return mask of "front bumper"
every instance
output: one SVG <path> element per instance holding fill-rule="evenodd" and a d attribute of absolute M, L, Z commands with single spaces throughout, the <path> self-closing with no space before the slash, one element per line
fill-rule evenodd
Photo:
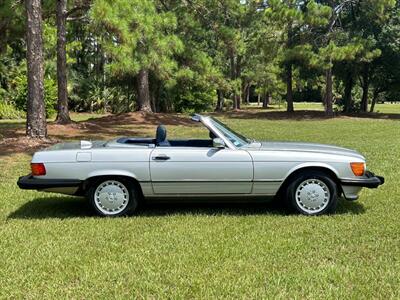
<path fill-rule="evenodd" d="M 30 175 L 20 177 L 17 182 L 17 184 L 21 189 L 34 190 L 41 190 L 57 188 L 78 188 L 82 185 L 82 181 L 77 179 L 44 179 L 36 178 L 29 174 Z"/>
<path fill-rule="evenodd" d="M 365 174 L 366 178 L 354 179 L 342 179 L 340 180 L 342 185 L 346 186 L 363 187 L 372 188 L 376 188 L 381 185 L 384 184 L 385 180 L 384 177 L 375 175 L 375 174 L 369 171 L 368 170 Z"/>

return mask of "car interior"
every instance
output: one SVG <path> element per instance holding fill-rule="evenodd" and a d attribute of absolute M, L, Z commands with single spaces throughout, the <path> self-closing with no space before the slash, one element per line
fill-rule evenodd
<path fill-rule="evenodd" d="M 183 139 L 167 140 L 167 128 L 163 125 L 159 125 L 156 131 L 156 135 L 155 139 L 151 138 L 146 138 L 124 137 L 117 140 L 118 143 L 126 144 L 130 144 L 145 145 L 154 144 L 158 147 L 206 147 L 208 148 L 213 147 L 213 139 L 216 138 L 215 134 L 209 130 L 209 139 Z"/>

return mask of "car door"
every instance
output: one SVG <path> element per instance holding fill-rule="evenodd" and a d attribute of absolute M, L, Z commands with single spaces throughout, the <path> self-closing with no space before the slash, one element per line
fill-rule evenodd
<path fill-rule="evenodd" d="M 150 156 L 150 171 L 153 190 L 154 194 L 242 194 L 251 193 L 253 176 L 253 165 L 251 157 L 247 151 L 235 149 L 224 148 L 224 149 L 200 147 L 157 147 L 152 152 Z"/>

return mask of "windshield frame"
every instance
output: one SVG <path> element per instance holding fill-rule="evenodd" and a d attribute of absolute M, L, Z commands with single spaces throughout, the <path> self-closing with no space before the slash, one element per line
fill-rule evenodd
<path fill-rule="evenodd" d="M 245 146 L 250 144 L 250 140 L 246 137 L 230 128 L 228 126 L 217 119 L 213 117 L 209 117 L 210 122 L 214 129 L 215 129 L 223 136 L 224 140 L 227 140 L 235 148 L 241 148 Z M 234 142 L 236 141 L 237 143 Z"/>

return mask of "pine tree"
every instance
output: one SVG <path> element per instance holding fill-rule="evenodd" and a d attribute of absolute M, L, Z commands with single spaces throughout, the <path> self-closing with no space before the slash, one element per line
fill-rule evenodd
<path fill-rule="evenodd" d="M 26 22 L 27 63 L 28 85 L 27 114 L 26 131 L 27 136 L 34 138 L 43 138 L 47 136 L 46 115 L 44 100 L 44 81 L 43 58 L 42 22 L 42 15 L 41 0 L 26 0 L 25 3 L 27 17 Z"/>
<path fill-rule="evenodd" d="M 171 76 L 174 69 L 176 69 L 176 62 L 173 58 L 174 54 L 182 50 L 182 42 L 173 34 L 176 27 L 176 19 L 174 15 L 170 13 L 165 13 L 157 11 L 154 1 L 146 0 L 139 1 L 121 0 L 112 1 L 110 0 L 99 0 L 94 2 L 91 11 L 91 17 L 94 22 L 95 29 L 103 34 L 104 50 L 108 53 L 110 62 L 109 66 L 111 73 L 117 76 L 122 75 L 128 75 L 134 77 L 136 81 L 137 109 L 141 111 L 151 112 L 152 108 L 150 96 L 149 80 L 150 74 L 160 78 Z"/>
<path fill-rule="evenodd" d="M 57 38 L 57 74 L 58 92 L 57 111 L 57 115 L 56 122 L 62 124 L 66 124 L 71 122 L 69 114 L 68 101 L 67 78 L 67 65 L 66 58 L 67 60 L 66 49 L 66 29 L 67 7 L 67 0 L 57 0 L 56 9 Z"/>
<path fill-rule="evenodd" d="M 326 29 L 318 34 L 324 33 L 324 37 L 320 39 L 318 55 L 321 60 L 326 76 L 325 108 L 328 115 L 332 115 L 332 106 L 333 74 L 336 73 L 337 77 L 341 78 L 344 84 L 343 105 L 344 112 L 349 112 L 354 110 L 354 100 L 352 96 L 352 91 L 357 82 L 357 78 L 359 78 L 362 91 L 362 95 L 360 103 L 360 110 L 366 112 L 368 104 L 368 97 L 371 74 L 370 63 L 375 59 L 380 56 L 381 52 L 377 46 L 375 36 L 380 29 L 382 22 L 386 17 L 388 9 L 394 6 L 394 1 L 390 0 L 364 1 L 350 1 L 328 0 L 319 2 L 330 5 L 331 9 L 331 16 L 330 21 Z M 336 64 L 336 72 L 333 71 Z"/>
<path fill-rule="evenodd" d="M 304 61 L 309 64 L 308 60 L 313 57 L 311 44 L 312 42 L 310 32 L 319 28 L 328 23 L 329 9 L 325 6 L 318 4 L 314 1 L 290 0 L 270 0 L 266 10 L 267 18 L 269 19 L 281 28 L 281 42 L 283 49 L 283 77 L 286 83 L 286 92 L 287 112 L 294 112 L 293 101 L 293 69 L 299 62 Z"/>

